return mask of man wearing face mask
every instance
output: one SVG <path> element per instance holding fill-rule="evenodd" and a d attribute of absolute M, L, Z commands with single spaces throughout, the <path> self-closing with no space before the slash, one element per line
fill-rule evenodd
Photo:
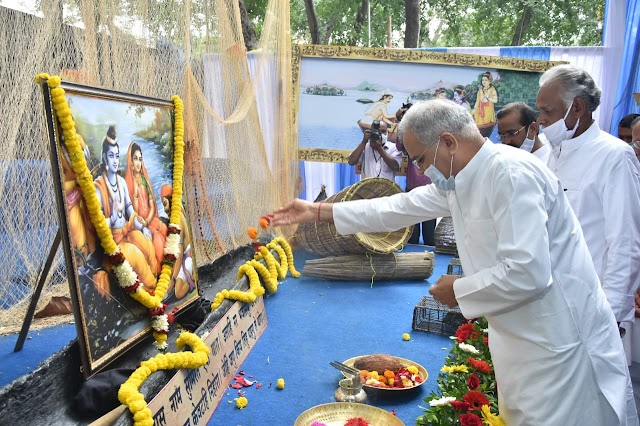
<path fill-rule="evenodd" d="M 274 212 L 272 225 L 279 226 L 312 221 L 333 222 L 340 234 L 393 231 L 433 217 L 452 216 L 458 250 L 465 276 L 443 275 L 429 291 L 435 299 L 451 307 L 459 304 L 465 318 L 486 317 L 489 324 L 489 344 L 498 385 L 500 413 L 507 425 L 567 425 L 579 423 L 586 426 L 638 425 L 629 375 L 615 318 L 602 290 L 579 225 L 559 181 L 547 167 L 524 151 L 494 144 L 482 137 L 473 119 L 465 109 L 451 101 L 432 100 L 414 104 L 399 125 L 405 148 L 418 169 L 430 177 L 433 184 L 388 197 L 335 203 L 311 203 L 298 199 Z"/>
<path fill-rule="evenodd" d="M 564 191 L 580 223 L 600 281 L 620 328 L 620 335 L 624 336 L 629 325 L 634 319 L 634 294 L 640 283 L 640 166 L 631 147 L 619 139 L 601 130 L 591 116 L 599 104 L 601 93 L 588 73 L 571 65 L 559 65 L 545 72 L 540 79 L 540 87 L 536 102 L 540 113 L 538 121 L 553 150 L 548 166 L 562 182 Z"/>
<path fill-rule="evenodd" d="M 498 140 L 504 144 L 519 148 L 531 153 L 537 157 L 545 164 L 547 164 L 551 151 L 550 145 L 544 136 L 539 134 L 539 128 L 536 122 L 536 113 L 534 109 L 522 102 L 515 102 L 506 105 L 497 113 L 498 129 Z"/>

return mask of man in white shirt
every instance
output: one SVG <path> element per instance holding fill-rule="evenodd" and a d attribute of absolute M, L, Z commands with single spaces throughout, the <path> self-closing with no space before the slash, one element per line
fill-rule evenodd
<path fill-rule="evenodd" d="M 544 136 L 539 134 L 539 127 L 536 121 L 536 111 L 528 105 L 522 102 L 513 102 L 505 106 L 497 113 L 498 129 L 498 140 L 504 144 L 519 148 L 531 153 L 537 157 L 546 165 L 551 153 L 551 149 Z"/>
<path fill-rule="evenodd" d="M 465 276 L 443 275 L 429 291 L 435 299 L 449 306 L 459 305 L 466 318 L 485 316 L 489 324 L 489 344 L 497 381 L 500 414 L 507 425 L 558 425 L 609 426 L 638 424 L 629 375 L 615 318 L 602 290 L 579 225 L 559 181 L 547 167 L 522 150 L 494 144 L 482 137 L 472 118 L 465 109 L 450 101 L 432 100 L 413 105 L 400 124 L 404 147 L 421 172 L 429 176 L 434 183 L 409 192 L 381 198 L 334 203 L 312 203 L 298 199 L 275 211 L 272 225 L 277 226 L 320 220 L 333 223 L 340 234 L 393 231 L 435 217 L 452 216 L 458 250 Z"/>
<path fill-rule="evenodd" d="M 387 134 L 380 134 L 379 130 L 373 133 L 369 130 L 365 130 L 362 141 L 349 155 L 348 160 L 348 165 L 355 165 L 360 161 L 362 164 L 362 174 L 363 178 L 370 178 L 374 177 L 383 178 L 394 181 L 396 173 L 400 168 L 402 160 L 402 152 L 396 148 L 396 144 L 387 140 Z"/>
<path fill-rule="evenodd" d="M 571 65 L 559 65 L 545 72 L 540 79 L 540 87 L 537 97 L 537 106 L 540 111 L 538 122 L 553 148 L 548 165 L 562 183 L 564 191 L 580 223 L 600 281 L 620 328 L 620 334 L 624 335 L 626 325 L 634 321 L 634 294 L 640 283 L 640 166 L 631 147 L 619 139 L 600 129 L 592 114 L 599 105 L 601 92 L 587 72 Z"/>

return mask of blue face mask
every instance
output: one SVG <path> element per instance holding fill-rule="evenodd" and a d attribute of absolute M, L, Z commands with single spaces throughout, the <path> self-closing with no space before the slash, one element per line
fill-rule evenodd
<path fill-rule="evenodd" d="M 450 177 L 446 178 L 434 165 L 437 157 L 437 152 L 440 140 L 439 138 L 436 147 L 436 152 L 434 156 L 434 160 L 432 164 L 426 169 L 424 173 L 429 177 L 434 185 L 438 188 L 444 191 L 451 191 L 455 189 L 455 178 L 452 173 L 453 155 L 451 158 Z"/>

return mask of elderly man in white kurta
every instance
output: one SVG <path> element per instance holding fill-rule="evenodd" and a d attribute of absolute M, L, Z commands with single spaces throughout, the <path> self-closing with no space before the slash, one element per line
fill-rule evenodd
<path fill-rule="evenodd" d="M 634 294 L 640 283 L 640 165 L 632 148 L 621 140 L 601 130 L 591 116 L 600 103 L 600 91 L 588 73 L 571 65 L 561 65 L 546 71 L 541 77 L 537 103 L 540 113 L 538 120 L 553 149 L 548 165 L 559 179 L 580 224 L 597 273 L 604 291 L 623 333 L 634 320 Z"/>
<path fill-rule="evenodd" d="M 432 100 L 415 104 L 406 114 L 400 126 L 405 147 L 419 169 L 429 175 L 434 184 L 385 198 L 328 204 L 297 200 L 276 211 L 273 224 L 280 225 L 318 220 L 333 221 L 340 233 L 391 231 L 436 217 L 452 215 L 459 254 L 466 277 L 442 276 L 429 290 L 436 299 L 450 306 L 458 304 L 466 318 L 485 316 L 489 323 L 489 343 L 498 385 L 500 413 L 508 425 L 638 425 L 628 372 L 614 316 L 602 290 L 578 222 L 556 177 L 539 161 L 524 151 L 493 144 L 482 137 L 468 112 L 451 101 Z"/>

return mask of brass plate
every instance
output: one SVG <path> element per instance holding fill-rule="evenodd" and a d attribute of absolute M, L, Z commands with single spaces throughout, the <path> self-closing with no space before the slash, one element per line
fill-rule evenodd
<path fill-rule="evenodd" d="M 318 405 L 303 412 L 295 421 L 294 426 L 310 426 L 316 421 L 323 423 L 328 426 L 344 426 L 345 422 L 353 418 L 360 417 L 370 424 L 370 426 L 406 426 L 401 420 L 387 411 L 370 405 L 354 403 L 337 402 Z"/>
<path fill-rule="evenodd" d="M 399 357 L 392 356 L 405 367 L 412 365 L 418 368 L 418 371 L 423 380 L 420 384 L 411 387 L 401 388 L 385 388 L 367 385 L 363 383 L 363 387 L 368 394 L 370 391 L 395 392 L 414 390 L 420 386 L 427 381 L 428 377 L 428 373 L 426 369 L 421 365 L 413 361 Z M 364 356 L 369 356 L 367 355 L 363 355 L 351 358 L 342 363 L 350 367 L 354 367 L 354 364 L 357 359 Z M 346 377 L 351 377 L 346 375 L 343 373 Z"/>

